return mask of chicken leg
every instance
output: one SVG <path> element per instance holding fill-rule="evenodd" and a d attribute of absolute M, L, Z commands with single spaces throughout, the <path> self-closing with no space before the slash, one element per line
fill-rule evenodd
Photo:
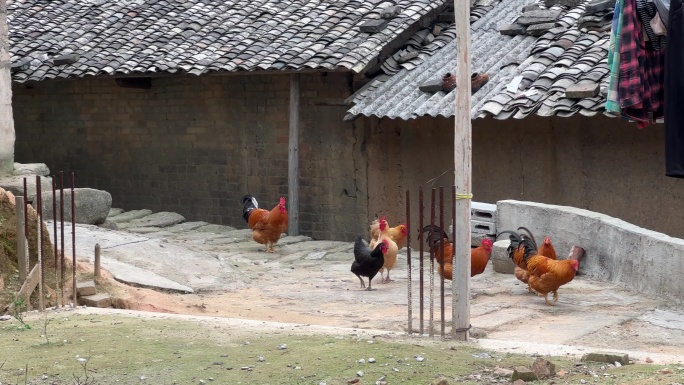
<path fill-rule="evenodd" d="M 557 291 L 553 291 L 553 302 L 558 302 L 558 295 Z"/>
<path fill-rule="evenodd" d="M 364 290 L 368 291 L 372 291 L 373 289 L 372 290 L 371 285 L 372 277 L 369 277 L 369 280 L 368 287 Z"/>
<path fill-rule="evenodd" d="M 548 297 L 548 293 L 546 294 L 544 294 L 545 301 L 546 305 L 553 306 L 554 306 L 554 303 L 550 302 L 549 303 Z"/>
<path fill-rule="evenodd" d="M 362 278 L 361 276 L 357 275 L 358 279 L 359 277 L 360 283 L 360 288 L 364 288 L 366 287 L 365 283 Z M 369 284 L 370 286 L 370 281 Z"/>
<path fill-rule="evenodd" d="M 266 245 L 266 252 L 271 253 L 275 253 L 272 242 L 267 242 Z"/>
<path fill-rule="evenodd" d="M 391 279 L 390 278 L 390 270 L 387 271 L 387 276 L 383 282 L 383 283 L 387 283 L 395 281 Z"/>

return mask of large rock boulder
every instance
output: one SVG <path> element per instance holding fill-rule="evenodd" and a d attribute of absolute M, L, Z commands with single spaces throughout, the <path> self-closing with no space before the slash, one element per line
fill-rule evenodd
<path fill-rule="evenodd" d="M 7 176 L 0 178 L 0 187 L 10 192 L 16 196 L 23 196 L 24 188 L 24 178 L 26 178 L 26 182 L 27 198 L 28 202 L 32 202 L 37 194 L 36 186 L 37 186 L 35 174 L 27 174 L 23 175 Z M 52 178 L 41 176 L 40 180 L 41 190 L 42 193 L 49 192 L 51 193 L 52 187 Z"/>
<path fill-rule="evenodd" d="M 76 188 L 74 191 L 75 213 L 75 219 L 76 223 L 98 225 L 104 223 L 109 213 L 112 203 L 112 198 L 110 192 L 88 188 Z M 52 190 L 42 193 L 43 220 L 49 220 L 53 219 L 53 201 Z M 64 190 L 64 218 L 65 222 L 71 222 L 71 190 Z M 61 211 L 60 198 L 60 192 L 57 190 L 57 202 L 56 207 L 57 213 L 57 217 L 60 218 Z M 36 207 L 37 203 L 34 199 L 31 206 Z"/>
<path fill-rule="evenodd" d="M 35 175 L 46 176 L 46 177 L 50 175 L 49 169 L 47 165 L 43 163 L 32 163 L 28 164 L 14 163 L 14 169 L 12 174 L 16 176 L 20 176 L 33 175 L 35 180 Z"/>

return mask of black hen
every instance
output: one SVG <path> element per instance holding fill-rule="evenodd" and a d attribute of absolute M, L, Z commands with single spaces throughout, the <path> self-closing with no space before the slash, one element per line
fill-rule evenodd
<path fill-rule="evenodd" d="M 384 265 L 384 254 L 387 250 L 388 245 L 384 242 L 380 242 L 372 251 L 363 239 L 361 234 L 358 234 L 355 240 L 354 249 L 355 260 L 351 266 L 351 270 L 359 279 L 361 283 L 361 288 L 365 288 L 366 286 L 361 276 L 368 277 L 369 284 L 366 290 L 371 291 L 371 281 L 374 277 Z"/>

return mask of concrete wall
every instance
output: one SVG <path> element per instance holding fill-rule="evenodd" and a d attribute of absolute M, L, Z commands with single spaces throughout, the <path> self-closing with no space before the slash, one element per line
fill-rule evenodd
<path fill-rule="evenodd" d="M 550 205 L 512 200 L 505 200 L 497 203 L 497 226 L 499 230 L 514 229 L 520 226 L 528 227 L 533 233 L 539 243 L 543 235 L 550 235 L 560 259 L 565 259 L 574 244 L 585 248 L 586 254 L 579 271 L 593 278 L 613 283 L 629 289 L 655 296 L 662 296 L 681 301 L 684 296 L 684 240 L 642 228 L 616 218 L 586 210 L 565 206 Z"/>
<path fill-rule="evenodd" d="M 180 212 L 188 220 L 200 220 L 245 228 L 240 200 L 245 193 L 254 194 L 264 208 L 272 208 L 281 196 L 287 196 L 289 75 L 243 75 L 221 77 L 176 77 L 154 78 L 150 90 L 117 87 L 113 79 L 85 79 L 65 81 L 47 81 L 27 85 L 14 84 L 15 115 L 17 130 L 16 159 L 21 163 L 45 162 L 53 173 L 61 170 L 77 172 L 77 186 L 107 190 L 112 194 L 114 207 Z M 361 228 L 367 227 L 365 216 L 366 193 L 364 161 L 358 158 L 360 144 L 354 124 L 341 122 L 346 109 L 342 106 L 325 106 L 350 96 L 350 80 L 346 74 L 322 73 L 301 76 L 300 205 L 300 231 L 304 234 L 323 239 L 352 239 Z"/>
<path fill-rule="evenodd" d="M 684 181 L 664 176 L 664 138 L 663 125 L 654 125 L 640 130 L 634 125 L 622 120 L 599 115 L 594 117 L 550 118 L 533 117 L 520 120 L 477 119 L 473 121 L 473 192 L 475 201 L 491 203 L 506 199 L 516 199 L 577 207 L 603 213 L 649 229 L 684 238 L 684 213 L 676 209 L 684 200 Z M 396 206 L 393 200 L 385 197 L 397 184 L 403 191 L 408 188 L 416 190 L 418 185 L 451 186 L 453 182 L 453 121 L 445 118 L 421 118 L 409 121 L 369 119 L 373 135 L 374 147 L 385 151 L 376 151 L 377 156 L 386 156 L 386 162 L 373 158 L 369 172 L 369 186 L 379 185 L 379 188 L 371 188 L 370 213 Z M 374 168 L 378 163 L 395 170 L 388 178 Z M 393 217 L 404 217 L 403 206 L 393 212 Z M 448 172 L 430 183 L 447 169 Z M 429 199 L 425 204 L 429 209 Z"/>
<path fill-rule="evenodd" d="M 8 30 L 6 14 L 6 0 L 0 0 L 0 174 L 10 174 L 13 168 L 15 136 L 12 109 L 12 95 L 8 39 Z"/>

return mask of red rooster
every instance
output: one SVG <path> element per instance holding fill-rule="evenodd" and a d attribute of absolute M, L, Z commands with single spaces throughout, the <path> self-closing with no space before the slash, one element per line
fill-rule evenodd
<path fill-rule="evenodd" d="M 506 230 L 498 234 L 497 237 L 508 232 L 511 242 L 507 250 L 510 258 L 514 261 L 518 268 L 524 269 L 527 274 L 528 280 L 528 290 L 533 291 L 545 297 L 545 304 L 551 305 L 547 297 L 549 293 L 553 293 L 554 302 L 558 301 L 558 295 L 557 291 L 559 287 L 573 280 L 579 267 L 578 259 L 554 260 L 539 254 L 533 237 L 529 237 L 524 234 L 519 234 L 513 231 Z"/>
<path fill-rule="evenodd" d="M 556 251 L 551 242 L 550 237 L 546 236 L 541 247 L 537 248 L 536 241 L 530 230 L 525 227 L 519 227 L 518 231 L 524 230 L 525 234 L 515 234 L 525 243 L 526 243 L 529 250 L 533 250 L 538 255 L 542 255 L 553 260 L 557 259 Z M 524 247 L 519 247 L 512 258 L 516 265 L 514 272 L 515 277 L 522 282 L 528 284 L 529 275 L 530 275 L 523 257 L 524 251 Z M 533 292 L 529 285 L 528 285 L 528 291 Z"/>
<path fill-rule="evenodd" d="M 428 232 L 426 242 L 439 265 L 438 273 L 446 279 L 452 280 L 453 272 L 453 245 L 450 241 L 447 234 L 438 226 L 427 225 L 420 232 Z M 489 261 L 493 245 L 492 240 L 483 237 L 481 246 L 471 249 L 471 277 L 483 273 Z"/>
<path fill-rule="evenodd" d="M 245 195 L 243 198 L 243 217 L 252 231 L 253 240 L 259 243 L 266 245 L 266 252 L 274 253 L 273 245 L 280 239 L 282 233 L 287 231 L 288 223 L 288 214 L 287 212 L 285 198 L 281 197 L 279 203 L 270 211 L 258 208 L 258 202 L 252 195 Z"/>

